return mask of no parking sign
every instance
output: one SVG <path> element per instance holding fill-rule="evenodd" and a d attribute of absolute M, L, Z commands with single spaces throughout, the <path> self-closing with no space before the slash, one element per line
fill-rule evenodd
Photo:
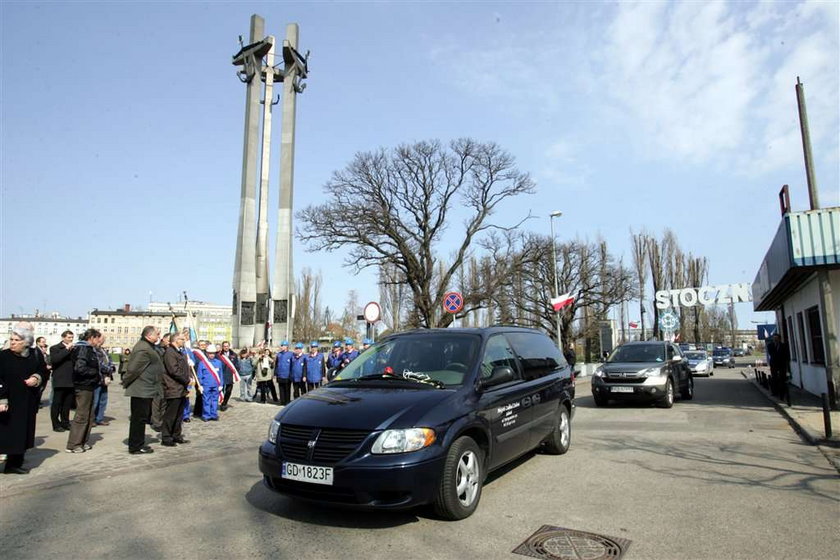
<path fill-rule="evenodd" d="M 443 302 L 443 307 L 445 312 L 455 314 L 462 310 L 464 305 L 463 295 L 458 292 L 448 292 L 444 295 Z"/>

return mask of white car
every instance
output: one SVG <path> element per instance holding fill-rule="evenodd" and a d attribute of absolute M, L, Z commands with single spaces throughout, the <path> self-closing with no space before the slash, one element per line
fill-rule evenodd
<path fill-rule="evenodd" d="M 684 353 L 687 360 L 693 376 L 714 376 L 714 366 L 712 357 L 710 357 L 706 351 L 688 351 Z"/>

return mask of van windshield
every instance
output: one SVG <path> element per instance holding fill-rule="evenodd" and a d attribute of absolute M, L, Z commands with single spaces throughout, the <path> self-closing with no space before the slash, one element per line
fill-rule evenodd
<path fill-rule="evenodd" d="M 477 360 L 480 337 L 472 334 L 427 334 L 420 333 L 393 337 L 374 344 L 339 372 L 332 382 L 364 379 L 389 376 L 423 382 L 425 380 L 435 385 L 450 388 L 460 387 L 465 383 Z"/>

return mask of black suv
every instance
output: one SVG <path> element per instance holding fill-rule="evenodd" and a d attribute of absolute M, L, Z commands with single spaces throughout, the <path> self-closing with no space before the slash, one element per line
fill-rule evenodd
<path fill-rule="evenodd" d="M 483 329 L 440 329 L 411 331 L 386 337 L 361 354 L 324 387 L 304 395 L 277 414 L 259 451 L 259 466 L 268 487 L 283 494 L 321 502 L 359 507 L 401 509 L 431 503 L 444 519 L 462 519 L 472 514 L 478 505 L 484 480 L 489 472 L 540 446 L 549 454 L 562 454 L 569 450 L 574 403 L 574 381 L 571 370 L 553 341 L 539 331 L 512 327 L 494 327 Z"/>
<path fill-rule="evenodd" d="M 603 365 L 594 372 L 591 384 L 592 393 L 597 406 L 606 406 L 610 400 L 640 400 L 655 401 L 660 407 L 671 408 L 674 402 L 675 392 L 679 391 L 681 398 L 689 401 L 694 395 L 694 383 L 689 364 L 678 347 L 672 343 L 660 341 L 630 342 L 616 348 Z"/>

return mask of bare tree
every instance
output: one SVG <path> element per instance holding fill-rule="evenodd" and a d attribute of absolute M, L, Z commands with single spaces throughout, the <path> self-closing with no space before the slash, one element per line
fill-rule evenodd
<path fill-rule="evenodd" d="M 659 241 L 652 236 L 647 238 L 647 252 L 654 297 L 656 292 L 662 289 L 665 281 L 662 258 L 662 247 Z M 654 298 L 653 303 L 653 335 L 655 339 L 660 339 L 659 318 L 659 311 Z"/>
<path fill-rule="evenodd" d="M 647 281 L 647 244 L 648 236 L 643 230 L 637 234 L 633 234 L 631 229 L 631 235 L 633 243 L 633 264 L 636 275 L 640 308 L 641 336 L 640 340 L 645 340 L 645 310 L 644 306 L 645 296 L 645 288 Z"/>
<path fill-rule="evenodd" d="M 297 235 L 312 250 L 346 250 L 346 264 L 357 269 L 388 264 L 402 272 L 413 300 L 412 311 L 407 318 L 424 327 L 446 326 L 452 322 L 452 315 L 442 313 L 442 299 L 456 273 L 463 265 L 475 240 L 487 231 L 501 227 L 491 221 L 491 216 L 506 199 L 533 192 L 534 184 L 529 175 L 518 170 L 511 155 L 494 143 L 480 143 L 470 139 L 459 139 L 444 147 L 437 141 L 428 141 L 375 152 L 359 153 L 345 169 L 335 172 L 325 187 L 326 199 L 323 204 L 309 206 L 296 214 L 301 225 Z M 444 269 L 439 271 L 437 248 L 451 220 L 453 208 L 463 217 L 463 238 Z M 467 293 L 464 300 L 469 304 L 474 295 Z"/>
<path fill-rule="evenodd" d="M 321 336 L 324 326 L 324 313 L 320 303 L 320 293 L 322 282 L 321 273 L 315 274 L 308 267 L 302 270 L 298 284 L 300 288 L 297 295 L 296 317 L 293 336 L 298 340 L 316 340 Z"/>
<path fill-rule="evenodd" d="M 687 280 L 691 287 L 698 288 L 703 285 L 708 273 L 708 260 L 704 257 L 695 257 L 689 253 L 687 260 Z M 693 333 L 695 342 L 702 342 L 701 334 L 700 330 L 701 316 L 704 310 L 702 306 L 696 305 L 693 308 Z"/>
<path fill-rule="evenodd" d="M 397 268 L 388 264 L 382 264 L 379 270 L 380 301 L 382 312 L 382 321 L 394 332 L 401 330 L 403 323 L 403 309 L 405 305 L 404 296 L 406 292 L 405 287 L 405 278 Z"/>

